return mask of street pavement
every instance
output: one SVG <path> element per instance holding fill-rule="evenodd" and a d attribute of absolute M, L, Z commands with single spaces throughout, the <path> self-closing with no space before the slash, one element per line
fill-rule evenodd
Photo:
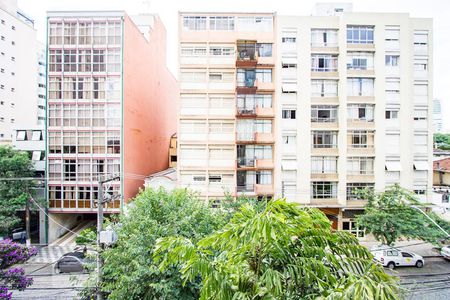
<path fill-rule="evenodd" d="M 25 269 L 25 273 L 33 277 L 33 285 L 24 291 L 13 291 L 12 299 L 46 299 L 51 300 L 74 299 L 80 299 L 77 295 L 78 291 L 83 287 L 83 283 L 87 278 L 88 274 L 55 274 L 53 268 L 53 264 L 41 263 L 25 263 L 27 264 L 20 265 Z"/>

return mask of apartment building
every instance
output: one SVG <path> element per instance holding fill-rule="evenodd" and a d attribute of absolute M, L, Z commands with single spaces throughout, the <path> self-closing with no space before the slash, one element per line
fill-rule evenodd
<path fill-rule="evenodd" d="M 34 28 L 34 21 L 19 10 L 16 0 L 1 0 L 0 3 L 0 143 L 12 144 L 13 136 L 13 131 L 16 126 L 32 125 L 33 126 L 38 124 L 38 105 L 42 106 L 41 117 L 43 117 L 43 103 L 46 99 L 40 99 L 38 95 L 38 73 L 37 44 L 36 31 Z"/>
<path fill-rule="evenodd" d="M 106 206 L 106 213 L 117 213 L 128 200 L 136 195 L 148 175 L 166 169 L 168 165 L 168 149 L 171 135 L 176 131 L 176 109 L 178 94 L 177 82 L 166 67 L 166 30 L 157 15 L 141 15 L 137 17 L 139 26 L 123 11 L 48 12 L 48 37 L 47 152 L 47 164 L 49 212 L 54 219 L 69 228 L 95 215 L 98 196 L 98 180 L 117 176 L 121 179 L 104 185 L 105 197 L 113 199 Z M 50 221 L 49 236 L 50 242 L 65 232 L 58 226 Z"/>
<path fill-rule="evenodd" d="M 420 198 L 430 199 L 432 192 L 432 173 L 431 168 L 432 150 L 432 19 L 412 18 L 406 13 L 371 13 L 353 12 L 351 4 L 334 4 L 317 4 L 313 16 L 286 16 L 269 13 L 179 13 L 179 38 L 180 118 L 178 126 L 178 173 L 179 185 L 197 190 L 204 199 L 220 199 L 226 195 L 260 197 L 285 197 L 290 201 L 321 208 L 333 222 L 333 227 L 350 231 L 361 238 L 365 234 L 354 224 L 354 216 L 362 212 L 364 203 L 357 192 L 365 187 L 381 191 L 396 183 L 415 192 Z"/>
<path fill-rule="evenodd" d="M 275 92 L 276 24 L 275 13 L 187 13 L 181 12 L 179 16 L 179 58 L 180 102 L 178 132 L 178 148 L 177 175 L 180 187 L 189 187 L 199 192 L 201 197 L 205 199 L 219 200 L 228 195 L 234 196 L 245 195 L 256 197 L 270 197 L 274 196 L 275 118 Z"/>
<path fill-rule="evenodd" d="M 364 233 L 355 226 L 354 216 L 360 212 L 365 203 L 358 196 L 357 191 L 363 188 L 373 188 L 379 192 L 396 183 L 413 191 L 423 198 L 430 198 L 432 193 L 432 172 L 431 168 L 432 152 L 432 20 L 413 18 L 403 13 L 369 13 L 353 12 L 351 5 L 321 4 L 316 7 L 316 16 L 278 16 L 277 37 L 277 86 L 276 90 L 278 127 L 276 143 L 278 150 L 276 160 L 276 176 L 275 186 L 282 187 L 282 195 L 289 200 L 320 208 L 330 217 L 336 228 L 348 230 L 361 237 Z"/>

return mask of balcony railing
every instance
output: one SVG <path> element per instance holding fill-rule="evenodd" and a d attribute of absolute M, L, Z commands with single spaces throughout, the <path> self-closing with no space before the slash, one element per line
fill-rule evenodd
<path fill-rule="evenodd" d="M 254 107 L 237 107 L 237 114 L 240 115 L 256 115 L 256 106 Z"/>
<path fill-rule="evenodd" d="M 337 122 L 337 118 L 322 118 L 316 117 L 318 118 L 312 117 L 311 120 L 311 122 L 322 123 L 332 123 Z"/>
<path fill-rule="evenodd" d="M 255 185 L 253 184 L 238 184 L 237 187 L 237 192 L 254 192 L 255 188 Z"/>
<path fill-rule="evenodd" d="M 237 86 L 240 87 L 256 87 L 256 79 L 254 78 L 246 78 L 243 80 L 238 80 L 237 82 Z"/>
<path fill-rule="evenodd" d="M 253 158 L 239 157 L 237 159 L 237 163 L 238 167 L 255 167 L 255 160 L 257 159 Z"/>

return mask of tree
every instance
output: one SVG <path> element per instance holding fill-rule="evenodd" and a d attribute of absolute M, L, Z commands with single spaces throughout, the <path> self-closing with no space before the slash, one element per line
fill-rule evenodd
<path fill-rule="evenodd" d="M 28 260 L 29 258 L 37 253 L 37 249 L 34 247 L 27 247 L 9 240 L 2 240 L 0 243 L 0 299 L 11 299 L 12 293 L 8 290 L 15 289 L 22 291 L 27 287 L 31 285 L 33 281 L 31 277 L 25 275 L 24 269 L 19 267 L 7 269 L 11 266 L 18 263 L 22 263 Z"/>
<path fill-rule="evenodd" d="M 363 214 L 357 217 L 357 224 L 363 227 L 367 232 L 372 233 L 377 240 L 386 245 L 392 245 L 401 237 L 418 239 L 437 244 L 446 236 L 420 212 L 412 206 L 422 207 L 425 212 L 425 207 L 416 198 L 413 194 L 397 185 L 396 185 L 381 193 L 376 193 L 372 190 L 364 190 L 360 196 L 368 201 Z M 428 213 L 430 217 L 449 230 L 450 228 L 449 223 L 441 219 L 436 214 Z"/>
<path fill-rule="evenodd" d="M 436 146 L 436 148 L 443 150 L 450 150 L 450 135 L 448 134 L 437 133 L 435 134 L 434 135 L 434 142 Z"/>
<path fill-rule="evenodd" d="M 146 189 L 137 196 L 127 207 L 126 213 L 120 215 L 118 225 L 113 226 L 118 234 L 118 241 L 116 245 L 103 251 L 104 265 L 103 277 L 104 281 L 102 288 L 109 299 L 197 299 L 199 292 L 199 282 L 186 286 L 182 286 L 178 271 L 175 267 L 160 271 L 153 260 L 153 248 L 157 238 L 174 235 L 178 235 L 197 241 L 221 226 L 227 222 L 229 213 L 222 210 L 210 208 L 207 203 L 198 199 L 195 195 L 185 190 L 176 190 L 170 193 L 163 190 Z M 95 285 L 95 271 L 86 285 L 91 287 Z M 88 296 L 93 290 L 85 289 L 82 296 Z"/>
<path fill-rule="evenodd" d="M 372 262 L 372 256 L 368 250 L 359 244 L 355 237 L 346 232 L 332 231 L 330 223 L 324 214 L 317 209 L 301 208 L 296 204 L 288 203 L 283 199 L 269 201 L 263 210 L 259 211 L 250 205 L 244 205 L 223 228 L 197 241 L 183 236 L 168 237 L 159 239 L 154 250 L 155 260 L 159 262 L 162 272 L 178 265 L 185 287 L 201 278 L 201 289 L 200 300 L 210 299 L 330 299 L 397 299 L 397 285 L 395 280 L 384 272 L 382 267 Z"/>
<path fill-rule="evenodd" d="M 23 209 L 35 183 L 29 180 L 18 180 L 15 178 L 33 177 L 34 171 L 32 163 L 27 153 L 15 150 L 9 146 L 0 146 L 0 178 L 4 179 L 0 181 L 0 234 L 6 234 L 17 225 L 20 221 L 16 214 L 17 210 Z M 9 178 L 12 180 L 3 180 Z"/>

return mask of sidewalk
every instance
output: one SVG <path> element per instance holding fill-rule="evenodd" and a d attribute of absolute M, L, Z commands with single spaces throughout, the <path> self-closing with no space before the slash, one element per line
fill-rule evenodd
<path fill-rule="evenodd" d="M 46 246 L 39 249 L 37 255 L 29 259 L 28 263 L 49 263 L 57 261 L 62 255 L 68 252 L 72 252 L 74 248 L 73 246 Z"/>
<path fill-rule="evenodd" d="M 411 240 L 407 241 L 400 241 L 396 242 L 394 246 L 406 251 L 410 251 L 415 253 L 424 257 L 432 257 L 441 256 L 438 250 L 436 250 L 434 246 L 421 240 Z M 374 247 L 380 246 L 380 243 L 376 241 L 361 241 L 360 244 L 366 247 L 370 250 Z"/>

